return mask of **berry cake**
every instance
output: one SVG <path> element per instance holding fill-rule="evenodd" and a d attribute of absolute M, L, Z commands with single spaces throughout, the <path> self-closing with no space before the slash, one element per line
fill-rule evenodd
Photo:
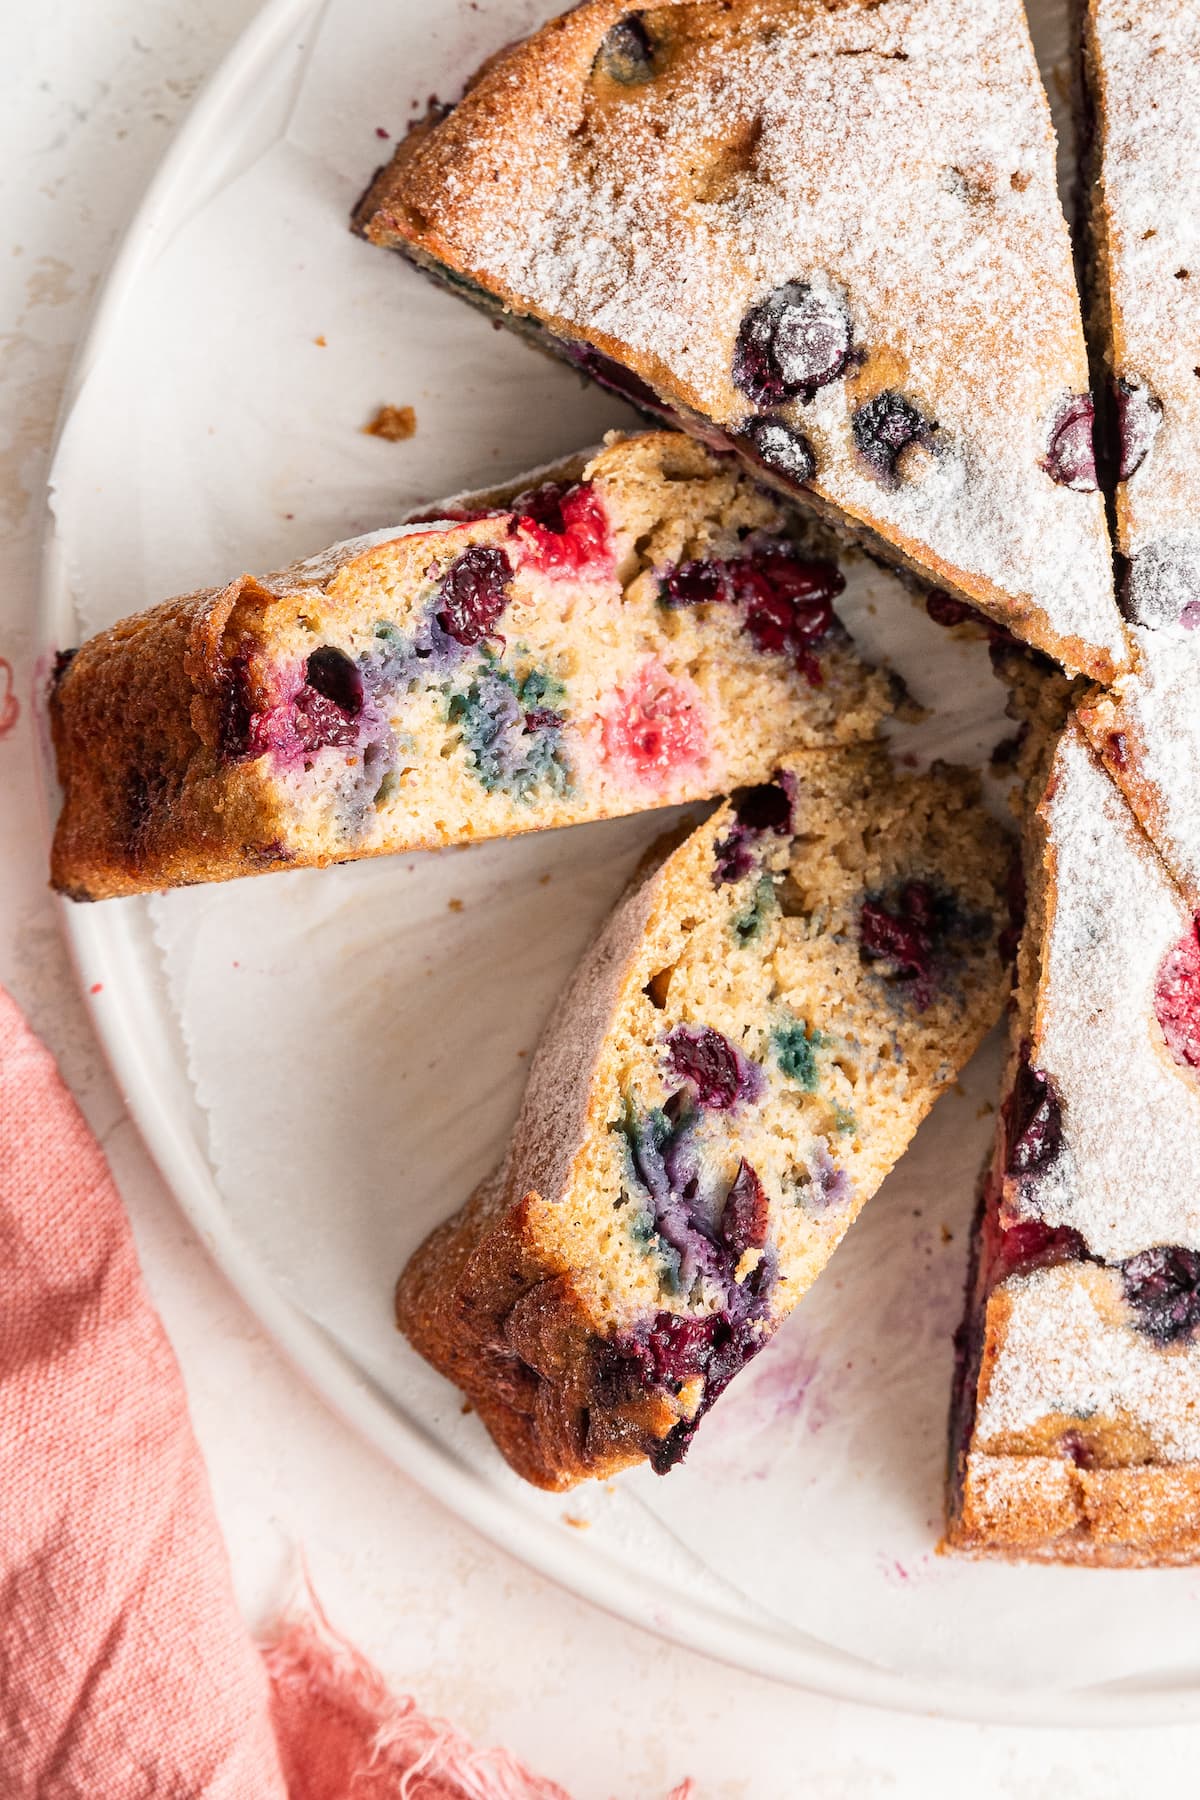
<path fill-rule="evenodd" d="M 1196 925 L 1185 903 L 1075 721 L 1052 748 L 1044 797 L 1027 830 L 1028 919 L 1019 957 L 1012 1054 L 994 1153 L 982 1192 L 952 1408 L 948 1548 L 1010 1557 L 1090 1563 L 1159 1563 L 1200 1558 L 1200 968 Z"/>
<path fill-rule="evenodd" d="M 1131 628 L 1136 668 L 1088 706 L 1082 715 L 1092 741 L 1185 890 L 1193 910 L 1200 909 L 1200 711 L 1195 698 L 1200 675 L 1200 219 L 1195 197 L 1200 183 L 1200 115 L 1196 103 L 1200 50 L 1200 10 L 1193 0 L 1090 0 L 1085 53 L 1096 128 L 1090 197 L 1093 309 L 1111 391 L 1117 546 L 1126 564 L 1123 597 Z"/>
<path fill-rule="evenodd" d="M 124 621 L 61 660 L 50 703 L 64 803 L 53 844 L 52 879 L 68 895 L 96 899 L 171 885 L 489 838 L 664 806 L 765 779 L 783 750 L 868 739 L 895 699 L 896 683 L 859 660 L 832 606 L 844 580 L 782 500 L 685 435 L 656 432 L 612 439 L 592 460 L 578 459 L 526 492 L 487 495 L 436 518 L 360 539 L 258 581 L 247 576 Z"/>
<path fill-rule="evenodd" d="M 647 1459 L 660 1474 L 680 1460 L 703 1415 L 801 1297 L 1001 1009 L 1011 978 L 999 945 L 1007 913 L 1003 890 L 1010 854 L 1008 835 L 980 808 L 976 778 L 944 767 L 924 776 L 897 774 L 879 745 L 788 756 L 768 783 L 740 790 L 685 841 L 639 874 L 576 973 L 542 1039 L 504 1165 L 417 1251 L 398 1283 L 397 1319 L 418 1350 L 465 1392 L 511 1465 L 533 1483 L 555 1489 Z"/>
<path fill-rule="evenodd" d="M 455 109 L 436 108 L 406 138 L 357 206 L 355 226 L 640 406 L 742 455 L 753 468 L 880 554 L 978 607 L 1073 669 L 1107 681 L 1127 659 L 1092 445 L 1093 409 L 1069 237 L 1056 191 L 1054 135 L 1020 0 L 722 0 L 634 9 L 615 0 L 589 0 L 484 65 Z"/>

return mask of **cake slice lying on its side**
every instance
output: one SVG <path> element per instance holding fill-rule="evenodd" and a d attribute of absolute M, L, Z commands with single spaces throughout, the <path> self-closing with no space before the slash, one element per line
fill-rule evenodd
<path fill-rule="evenodd" d="M 615 439 L 531 490 L 357 541 L 258 581 L 248 576 L 124 621 L 61 660 L 50 707 L 64 801 L 52 852 L 54 885 L 80 899 L 500 836 L 672 805 L 764 779 L 785 749 L 865 740 L 894 703 L 898 684 L 860 661 L 832 606 L 844 581 L 793 511 L 739 469 L 681 434 L 656 432 Z"/>
<path fill-rule="evenodd" d="M 1093 409 L 1069 237 L 1056 190 L 1054 135 L 1020 0 L 844 0 L 720 0 L 637 9 L 613 0 L 590 0 L 484 64 L 455 109 L 437 108 L 402 142 L 356 208 L 355 226 L 637 404 L 743 455 L 752 466 L 884 556 L 971 603 L 1074 670 L 1106 681 L 1127 659 L 1092 445 Z"/>
<path fill-rule="evenodd" d="M 1127 565 L 1123 596 L 1131 627 L 1136 668 L 1081 713 L 1093 743 L 1186 892 L 1194 911 L 1200 909 L 1200 514 L 1200 212 L 1193 200 L 1200 183 L 1200 9 L 1190 0 L 1090 0 L 1084 45 L 1096 127 L 1090 195 L 1093 313 L 1111 387 L 1114 413 L 1117 546 Z"/>
<path fill-rule="evenodd" d="M 947 1548 L 975 1553 L 1065 1562 L 1152 1563 L 1200 1559 L 1200 957 L 1196 927 L 1187 907 L 1076 723 L 1070 724 L 1052 752 L 1044 798 L 1029 827 L 1026 860 L 1030 912 L 1020 951 L 1011 1063 L 992 1164 L 982 1194 L 952 1408 Z"/>
<path fill-rule="evenodd" d="M 810 1287 L 850 1224 L 1001 1010 L 1011 975 L 1001 948 L 1010 839 L 980 808 L 976 778 L 944 767 L 926 776 L 899 775 L 876 746 L 787 757 L 769 783 L 743 790 L 633 884 L 576 973 L 541 1041 L 504 1166 L 412 1258 L 397 1287 L 398 1321 L 417 1349 L 465 1392 L 511 1465 L 532 1482 L 555 1489 L 647 1459 L 660 1474 L 679 1461 L 704 1413 Z"/>

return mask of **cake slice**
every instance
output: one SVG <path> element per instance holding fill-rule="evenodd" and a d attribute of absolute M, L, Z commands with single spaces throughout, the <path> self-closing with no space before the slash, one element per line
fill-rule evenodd
<path fill-rule="evenodd" d="M 1011 974 L 999 946 L 1007 918 L 1008 835 L 980 808 L 975 777 L 943 768 L 925 776 L 896 774 L 880 746 L 784 758 L 771 782 L 740 791 L 681 844 L 638 876 L 581 965 L 542 1038 L 504 1165 L 413 1257 L 398 1283 L 398 1321 L 417 1349 L 464 1391 L 513 1468 L 539 1486 L 558 1489 L 647 1459 L 660 1474 L 680 1460 L 703 1415 L 799 1300 L 1001 1009 Z"/>
<path fill-rule="evenodd" d="M 715 444 L 733 445 L 754 468 L 879 553 L 968 602 L 1076 670 L 1106 681 L 1127 660 L 1092 444 L 1093 410 L 1069 238 L 1055 187 L 1055 139 L 1020 0 L 844 0 L 725 0 L 637 9 L 609 0 L 589 0 L 484 64 L 455 109 L 436 108 L 405 138 L 358 205 L 355 225 L 603 383 Z"/>
<path fill-rule="evenodd" d="M 1012 1055 L 992 1163 L 982 1190 L 952 1409 L 947 1548 L 982 1554 L 1069 1562 L 1156 1563 L 1200 1558 L 1200 1086 L 1200 946 L 1191 913 L 1076 723 L 1070 723 L 1051 753 L 1044 797 L 1030 825 L 1026 855 L 1030 912 L 1019 955 Z"/>
<path fill-rule="evenodd" d="M 1137 666 L 1081 714 L 1092 741 L 1185 890 L 1193 910 L 1200 909 L 1200 638 L 1200 216 L 1191 198 L 1200 186 L 1200 116 L 1195 102 L 1200 75 L 1200 11 L 1192 0 L 1091 0 L 1087 13 L 1086 62 L 1096 127 L 1090 201 L 1093 312 L 1114 406 L 1117 546 L 1127 565 L 1123 592 Z"/>
<path fill-rule="evenodd" d="M 844 581 L 813 535 L 780 499 L 683 434 L 657 432 L 611 439 L 599 453 L 564 466 L 530 490 L 483 496 L 449 514 L 354 541 L 267 578 L 244 577 L 124 621 L 61 660 L 50 707 L 64 801 L 51 856 L 54 885 L 76 898 L 101 898 L 177 884 L 465 842 L 661 807 L 765 779 L 784 749 L 867 739 L 891 707 L 897 684 L 859 659 L 832 606 Z"/>

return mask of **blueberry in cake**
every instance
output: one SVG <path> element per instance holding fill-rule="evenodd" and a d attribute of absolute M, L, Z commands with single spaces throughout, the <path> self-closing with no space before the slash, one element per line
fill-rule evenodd
<path fill-rule="evenodd" d="M 983 611 L 1073 669 L 1107 681 L 1127 660 L 1093 451 L 1093 410 L 1069 238 L 1056 191 L 1054 135 L 1020 0 L 844 0 L 723 0 L 635 9 L 614 0 L 589 0 L 484 65 L 455 109 L 436 108 L 398 148 L 357 207 L 355 227 L 645 409 L 740 453 L 752 468 L 878 552 Z"/>
<path fill-rule="evenodd" d="M 1029 912 L 1019 956 L 1009 1072 L 992 1161 L 983 1186 L 952 1407 L 947 1547 L 972 1553 L 1082 1563 L 1159 1563 L 1200 1559 L 1200 944 L 1193 916 L 1074 720 L 1041 761 L 1044 796 L 1029 824 L 1025 855 Z"/>
<path fill-rule="evenodd" d="M 1200 671 L 1200 232 L 1195 196 L 1200 180 L 1200 120 L 1196 105 L 1196 72 L 1200 65 L 1200 11 L 1191 0 L 1091 0 L 1084 39 L 1095 129 L 1090 200 L 1093 314 L 1111 392 L 1117 546 L 1125 565 L 1122 594 L 1129 621 L 1136 667 L 1088 704 L 1081 715 L 1093 743 L 1186 892 L 1193 909 L 1200 909 L 1200 711 L 1195 698 Z"/>
<path fill-rule="evenodd" d="M 64 802 L 53 845 L 52 880 L 69 895 L 94 899 L 185 883 L 495 837 L 675 804 L 765 779 L 783 750 L 868 739 L 895 699 L 895 682 L 860 661 L 833 607 L 844 579 L 785 501 L 683 434 L 656 432 L 612 439 L 595 457 L 576 459 L 530 490 L 481 496 L 436 518 L 346 544 L 270 577 L 239 579 L 126 620 L 61 660 L 50 705 Z"/>
<path fill-rule="evenodd" d="M 1009 837 L 980 807 L 975 777 L 942 767 L 927 775 L 897 774 L 879 745 L 789 755 L 768 782 L 740 790 L 679 846 L 640 873 L 580 966 L 541 1041 L 504 1165 L 411 1259 L 397 1287 L 398 1321 L 417 1349 L 465 1392 L 511 1465 L 538 1486 L 559 1488 L 645 1460 L 662 1473 L 680 1460 L 703 1415 L 801 1298 L 929 1110 L 1001 1011 L 1011 974 L 1001 950 Z"/>

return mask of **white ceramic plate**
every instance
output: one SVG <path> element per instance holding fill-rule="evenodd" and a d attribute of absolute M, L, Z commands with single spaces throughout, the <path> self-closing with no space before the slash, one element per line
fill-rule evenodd
<path fill-rule="evenodd" d="M 289 875 L 65 911 L 81 978 L 131 1110 L 185 1211 L 250 1306 L 330 1402 L 449 1506 L 531 1564 L 624 1617 L 736 1664 L 853 1699 L 984 1718 L 1105 1724 L 1200 1713 L 1196 1575 L 979 1567 L 936 1558 L 947 1395 L 974 1176 L 989 1136 L 998 1062 L 994 1043 L 945 1099 L 800 1313 L 721 1401 L 684 1466 L 663 1482 L 643 1471 L 562 1499 L 528 1490 L 503 1465 L 475 1420 L 393 1332 L 390 1288 L 407 1253 L 492 1163 L 517 1105 L 526 1056 L 556 989 L 661 817 L 446 854 Z M 55 457 L 45 568 L 45 646 L 58 647 L 168 594 L 281 562 L 397 518 L 407 506 L 546 461 L 632 419 L 620 407 L 347 233 L 348 209 L 418 102 L 453 91 L 484 55 L 538 22 L 543 1 L 273 0 L 197 106 L 133 223 L 82 350 Z M 900 668 L 936 713 L 916 734 L 917 749 L 981 762 L 1005 728 L 984 653 L 936 631 L 891 579 L 861 564 L 852 570 L 846 610 L 855 631 Z M 417 436 L 394 446 L 361 433 L 383 402 L 416 406 Z M 1066 39 L 1052 11 L 1038 24 L 1050 64 Z"/>

